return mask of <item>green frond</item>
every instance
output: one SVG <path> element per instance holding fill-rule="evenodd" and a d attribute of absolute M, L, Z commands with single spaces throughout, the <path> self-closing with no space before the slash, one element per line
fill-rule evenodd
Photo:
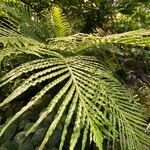
<path fill-rule="evenodd" d="M 108 103 L 109 107 L 110 107 L 109 111 L 112 111 L 108 113 L 111 113 L 113 115 L 111 121 L 115 120 L 115 124 L 118 124 L 120 136 L 119 135 L 121 147 L 123 149 L 133 149 L 131 148 L 135 147 L 135 149 L 140 149 L 144 147 L 141 144 L 144 138 L 144 141 L 145 145 L 149 145 L 146 136 L 143 135 L 140 139 L 139 136 L 140 134 L 141 136 L 143 131 L 144 132 L 143 126 L 146 126 L 146 124 L 141 114 L 140 113 L 140 107 L 136 104 L 133 103 L 131 108 L 130 109 L 127 105 L 132 105 L 128 103 L 128 102 L 132 100 L 131 96 L 130 99 L 126 98 L 126 100 L 124 99 L 121 100 L 121 96 L 119 99 L 119 102 L 117 97 L 114 98 L 114 95 L 118 96 L 117 95 L 116 88 L 118 86 L 112 88 L 111 86 L 112 82 L 109 86 L 111 92 L 109 94 L 109 90 L 106 94 L 107 98 L 107 103 L 109 100 L 109 95 L 112 102 Z M 117 84 L 120 89 L 123 87 L 118 85 L 120 84 Z M 126 110 L 130 111 L 130 113 L 126 113 Z M 125 105 L 124 105 L 124 101 L 126 101 L 126 107 Z M 121 106 L 123 102 L 124 107 L 121 107 Z M 123 94 L 121 95 L 125 94 L 120 92 L 120 95 Z M 140 123 L 137 121 L 140 120 Z M 102 84 L 101 84 L 99 85 L 104 85 Z M 120 91 L 118 90 L 117 90 L 118 92 Z M 133 118 L 136 117 L 136 119 Z M 136 144 L 137 146 L 137 147 L 135 146 Z M 114 92 L 112 91 L 114 90 Z M 113 97 L 111 97 L 112 95 Z M 115 108 L 114 106 L 115 104 Z M 104 90 L 104 87 L 103 88 Z M 113 95 L 112 93 L 113 92 Z M 134 112 L 136 113 L 133 113 Z M 134 120 L 136 121 L 133 121 Z"/>
<path fill-rule="evenodd" d="M 18 0 L 2 0 L 0 1 L 7 2 L 16 2 Z"/>
<path fill-rule="evenodd" d="M 82 115 L 82 111 L 83 111 L 81 102 L 80 101 L 78 105 L 80 106 L 78 106 L 77 115 L 74 128 L 73 131 L 73 133 L 71 137 L 70 144 L 70 150 L 73 150 L 74 149 L 76 144 L 77 144 L 78 138 L 79 138 L 81 133 L 80 134 L 82 127 L 83 129 L 82 125 L 82 121 L 83 117 L 84 117 L 86 116 Z"/>
<path fill-rule="evenodd" d="M 58 111 L 55 118 L 54 119 L 54 120 L 51 124 L 46 134 L 46 136 L 45 136 L 43 141 L 39 148 L 39 150 L 43 150 L 44 147 L 47 142 L 48 142 L 49 138 L 52 134 L 56 127 L 64 112 L 68 104 L 72 99 L 71 99 L 73 95 L 75 90 L 75 86 L 73 84 L 72 86 L 66 95 L 65 99 L 62 103 L 59 109 L 58 110 Z"/>
<path fill-rule="evenodd" d="M 38 57 L 42 57 L 42 50 L 40 53 L 40 46 L 41 46 L 43 45 L 34 40 L 23 36 L 11 36 L 5 37 L 7 36 L 1 36 L 0 39 L 0 41 L 3 47 L 1 51 L 0 52 L 0 62 L 2 65 L 2 61 L 6 58 L 11 58 L 9 59 L 15 58 L 19 55 L 25 55 L 25 54 L 29 55 L 33 55 Z"/>
<path fill-rule="evenodd" d="M 7 36 L 7 34 L 2 36 L 2 42 L 4 45 L 4 50 L 8 49 L 11 52 L 13 48 L 17 52 L 29 53 L 25 50 L 29 50 L 33 55 L 38 54 L 41 58 L 26 63 L 19 66 L 0 78 L 0 88 L 7 86 L 7 84 L 12 83 L 19 78 L 24 80 L 22 81 L 13 92 L 0 103 L 0 107 L 3 108 L 27 91 L 39 84 L 44 82 L 43 88 L 33 96 L 29 102 L 16 113 L 5 125 L 0 132 L 1 137 L 13 122 L 38 103 L 44 95 L 54 88 L 58 90 L 53 97 L 49 99 L 49 104 L 42 112 L 37 120 L 26 133 L 26 137 L 37 129 L 45 118 L 50 114 L 57 110 L 55 116 L 49 126 L 45 136 L 44 137 L 42 143 L 39 143 L 39 149 L 42 150 L 46 145 L 49 139 L 50 139 L 64 115 L 65 113 L 64 128 L 62 129 L 62 133 L 59 150 L 62 150 L 65 144 L 69 127 L 73 124 L 70 137 L 70 148 L 71 150 L 75 149 L 78 143 L 81 144 L 81 150 L 85 149 L 87 141 L 90 142 L 94 141 L 99 150 L 103 150 L 103 142 L 108 138 L 108 146 L 113 142 L 112 149 L 116 150 L 116 143 L 119 143 L 121 150 L 130 150 L 137 149 L 135 150 L 147 149 L 150 145 L 150 139 L 144 132 L 146 124 L 140 111 L 140 106 L 132 95 L 129 95 L 123 85 L 114 77 L 112 72 L 95 58 L 90 56 L 74 56 L 64 57 L 56 50 L 61 48 L 60 47 L 62 41 L 65 43 L 63 49 L 59 51 L 69 50 L 75 52 L 74 55 L 78 53 L 77 50 L 81 51 L 95 46 L 99 48 L 104 44 L 110 43 L 111 44 L 123 44 L 130 45 L 133 40 L 140 40 L 139 46 L 145 39 L 149 37 L 149 29 L 139 33 L 137 31 L 124 34 L 119 34 L 112 36 L 100 37 L 92 35 L 86 35 L 84 34 L 71 36 L 67 38 L 54 39 L 47 45 L 42 44 L 36 40 L 32 40 L 28 37 L 21 35 L 15 38 Z M 82 137 L 82 141 L 78 140 Z"/>
<path fill-rule="evenodd" d="M 37 41 L 33 39 L 29 38 L 25 36 L 14 33 L 14 35 L 10 36 L 5 36 L 7 35 L 1 36 L 0 37 L 0 44 L 2 44 L 2 49 L 0 51 L 0 70 L 2 70 L 1 67 L 2 66 L 9 64 L 10 64 L 13 59 L 17 60 L 17 57 L 21 56 L 25 56 L 25 55 L 27 56 L 23 58 L 25 58 L 30 56 L 35 57 L 35 55 L 38 59 L 40 58 L 44 58 L 45 56 L 54 57 L 61 57 L 63 56 L 54 51 L 47 50 L 45 45 L 44 44 Z M 7 60 L 8 58 L 9 62 L 8 62 L 4 60 Z M 33 68 L 32 66 L 29 67 Z M 43 65 L 45 64 L 40 64 Z M 1 33 L 1 29 L 0 31 Z"/>
<path fill-rule="evenodd" d="M 4 20 L 0 20 L 0 44 L 2 45 L 2 49 L 0 52 L 0 63 L 2 66 L 6 66 L 10 62 L 4 60 L 10 59 L 10 61 L 18 56 L 27 54 L 28 55 L 33 55 L 39 57 L 43 57 L 43 55 L 50 55 L 53 57 L 61 57 L 61 55 L 53 50 L 47 50 L 46 47 L 47 39 L 53 37 L 52 32 L 54 32 L 55 36 L 64 36 L 68 35 L 69 31 L 69 25 L 66 20 L 63 14 L 61 9 L 57 7 L 53 7 L 51 11 L 51 17 L 54 18 L 50 20 L 49 31 L 47 28 L 46 22 L 41 21 L 37 14 L 30 8 L 29 8 L 22 3 L 3 3 L 2 2 L 3 6 L 2 8 L 6 11 L 7 15 L 7 16 Z"/>
<path fill-rule="evenodd" d="M 57 37 L 63 37 L 69 35 L 70 31 L 70 27 L 69 24 L 66 19 L 62 12 L 62 9 L 61 8 L 57 6 L 53 6 L 51 9 L 51 18 L 50 16 L 52 26 L 53 28 L 54 35 Z"/>
<path fill-rule="evenodd" d="M 26 132 L 25 138 L 32 136 L 32 133 L 36 131 L 49 115 L 54 114 L 54 116 L 49 123 L 47 130 L 41 142 L 39 142 L 38 149 L 43 150 L 53 135 L 59 125 L 63 125 L 61 132 L 61 136 L 59 144 L 59 150 L 63 150 L 65 146 L 66 142 L 70 144 L 68 149 L 73 150 L 79 148 L 83 150 L 86 149 L 87 144 L 94 142 L 99 150 L 103 150 L 104 142 L 107 142 L 107 149 L 117 150 L 118 146 L 120 150 L 147 150 L 150 146 L 150 137 L 145 134 L 146 121 L 140 111 L 141 107 L 134 96 L 128 93 L 127 89 L 115 78 L 111 70 L 105 66 L 102 59 L 101 62 L 91 55 L 91 52 L 95 52 L 94 56 L 98 54 L 103 55 L 106 51 L 113 55 L 124 55 L 131 51 L 129 47 L 150 47 L 150 30 L 138 30 L 119 34 L 109 35 L 102 37 L 95 35 L 81 33 L 69 36 L 70 32 L 70 26 L 61 8 L 54 5 L 48 13 L 41 12 L 40 16 L 31 8 L 22 3 L 4 3 L 9 0 L 5 0 L 5 2 L 1 2 L 3 11 L 7 14 L 4 18 L 0 20 L 0 65 L 7 64 L 13 59 L 17 60 L 17 56 L 35 56 L 34 60 L 27 61 L 26 63 L 16 65 L 17 67 L 2 77 L 0 77 L 0 90 L 3 91 L 9 85 L 15 85 L 14 90 L 0 102 L 0 110 L 12 104 L 18 99 L 25 100 L 25 105 L 13 115 L 4 125 L 0 130 L 0 137 L 3 137 L 5 133 L 13 123 L 19 119 L 27 112 L 31 109 L 35 107 L 40 103 L 46 104 L 39 114 L 38 118 Z M 29 91 L 38 88 L 29 99 L 24 98 L 24 94 Z M 42 98 L 52 92 L 51 97 L 47 99 L 47 104 Z M 128 47 L 129 50 L 123 51 L 120 47 Z M 16 84 L 14 83 L 19 79 L 20 82 Z M 0 72 L 2 70 L 0 66 Z"/>
<path fill-rule="evenodd" d="M 34 86 L 38 83 L 40 83 L 51 78 L 64 73 L 68 70 L 66 68 L 55 72 L 49 75 L 50 74 L 43 76 L 41 76 L 45 74 L 43 73 L 49 73 L 54 70 L 56 70 L 60 68 L 64 68 L 62 66 L 58 66 L 53 68 L 47 69 L 50 71 L 45 70 L 47 71 L 44 70 L 42 73 L 40 72 L 34 75 L 33 75 L 21 85 L 16 89 L 1 103 L 0 102 L 0 107 L 1 107 L 7 104 L 13 100 L 13 99 L 17 97 L 28 89 L 29 87 Z"/>
<path fill-rule="evenodd" d="M 43 119 L 47 117 L 48 113 L 49 115 L 55 107 L 58 102 L 60 99 L 67 91 L 71 85 L 72 80 L 70 79 L 64 86 L 58 94 L 57 92 L 57 94 L 51 101 L 47 108 L 42 114 L 36 122 L 29 130 L 27 133 L 27 135 L 34 131 L 43 120 Z M 68 78 L 68 73 L 67 76 Z"/>
<path fill-rule="evenodd" d="M 60 61 L 56 58 L 57 59 L 52 58 L 50 59 L 43 59 L 32 61 L 22 65 L 11 71 L 3 77 L 2 78 L 0 81 L 1 83 L 0 87 L 8 83 L 9 82 L 10 82 L 16 78 L 22 75 L 23 74 L 31 72 L 35 70 L 42 69 L 49 67 L 51 67 L 48 70 L 47 69 L 42 71 L 42 72 L 37 73 L 36 75 L 32 75 L 29 80 L 29 82 L 33 79 L 37 77 L 42 75 L 43 73 L 43 75 L 49 72 L 50 71 L 57 69 L 57 67 L 59 67 L 58 69 L 63 66 L 54 66 L 57 65 L 61 65 L 65 64 L 60 60 Z M 52 67 L 54 67 L 52 70 L 51 66 Z M 27 80 L 26 81 L 27 83 Z"/>
<path fill-rule="evenodd" d="M 0 37 L 1 43 L 2 43 L 4 48 L 9 48 L 7 47 L 11 48 L 15 48 L 15 47 L 19 48 L 31 46 L 37 46 L 37 48 L 39 44 L 39 46 L 41 45 L 42 47 L 42 44 L 37 41 L 30 38 L 28 38 L 23 36 L 17 35 L 19 36 L 2 36 Z"/>
<path fill-rule="evenodd" d="M 145 29 L 141 29 L 143 30 L 138 30 L 124 33 L 118 34 L 109 35 L 102 37 L 95 35 L 81 34 L 77 34 L 67 37 L 62 38 L 58 38 L 51 40 L 49 40 L 49 48 L 51 49 L 55 49 L 55 50 L 59 49 L 60 46 L 62 50 L 68 50 L 68 49 L 77 53 L 82 54 L 91 50 L 92 51 L 98 51 L 102 52 L 104 51 L 108 51 L 114 54 L 124 55 L 125 54 L 132 51 L 129 49 L 128 51 L 124 51 L 120 49 L 120 45 L 124 46 L 125 47 L 131 46 L 132 47 L 150 47 L 150 31 Z"/>
<path fill-rule="evenodd" d="M 103 42 L 115 44 L 115 43 L 118 44 L 123 44 L 127 45 L 138 46 L 145 47 L 145 46 L 149 47 L 150 46 L 149 42 L 150 44 L 150 39 L 149 34 L 150 36 L 150 30 L 142 29 L 140 30 L 132 31 L 124 33 L 111 35 L 109 36 L 104 37 L 103 40 L 104 40 Z"/>
<path fill-rule="evenodd" d="M 91 125 L 91 130 L 90 130 L 92 134 L 93 132 L 93 140 L 96 144 L 96 146 L 97 146 L 99 150 L 103 150 L 103 143 L 102 145 L 104 137 L 103 136 L 100 131 L 96 125 Z M 91 120 L 91 122 L 92 122 L 92 121 Z M 93 124 L 94 124 L 94 123 L 93 122 Z"/>
<path fill-rule="evenodd" d="M 20 33 L 20 34 L 38 41 L 42 43 L 46 43 L 46 40 L 51 37 L 53 37 L 53 36 L 50 30 L 47 30 L 46 25 L 40 19 L 36 12 L 35 12 L 28 6 L 20 2 L 18 3 L 2 3 L 3 5 L 3 10 L 6 12 L 7 16 L 4 20 L 0 20 L 0 25 L 4 30 L 7 30 L 7 32 L 5 31 L 5 35 L 6 33 L 8 34 L 13 32 Z"/>
<path fill-rule="evenodd" d="M 89 126 L 88 122 L 85 122 L 85 125 L 83 135 L 82 142 L 82 146 L 81 150 L 84 150 L 86 146 L 87 139 Z"/>
<path fill-rule="evenodd" d="M 65 75 L 60 77 L 55 80 L 51 83 L 46 86 L 36 95 L 32 98 L 30 102 L 19 111 L 10 119 L 2 130 L 1 129 L 0 136 L 4 135 L 3 134 L 10 125 L 19 117 L 26 111 L 38 102 L 39 99 L 44 95 L 52 88 L 61 82 L 68 77 L 68 74 Z M 36 122 L 33 127 L 29 130 L 27 134 L 30 134 L 28 133 L 32 132 L 36 125 Z M 44 118 L 45 117 L 42 117 L 42 121 Z M 41 119 L 40 117 L 39 121 Z"/>
<path fill-rule="evenodd" d="M 0 25 L 1 29 L 0 30 L 0 34 L 4 35 L 9 35 L 9 36 L 13 33 L 18 33 L 25 36 L 46 44 L 48 39 L 55 37 L 61 37 L 66 36 L 70 34 L 70 26 L 65 16 L 62 12 L 62 10 L 60 7 L 56 6 L 54 6 L 52 7 L 50 12 L 49 13 L 41 14 L 43 16 L 43 20 L 38 16 L 37 12 L 36 12 L 31 8 L 20 2 L 21 3 L 2 3 L 3 5 L 3 11 L 5 11 L 7 15 L 7 16 L 4 20 L 0 20 Z M 45 16 L 45 20 L 44 18 Z"/>
<path fill-rule="evenodd" d="M 96 144 L 99 149 L 102 149 L 103 142 L 106 137 L 108 137 L 110 142 L 114 143 L 119 140 L 122 150 L 127 149 L 131 150 L 134 148 L 139 149 L 149 145 L 149 137 L 144 134 L 144 130 L 145 122 L 140 112 L 139 104 L 134 103 L 134 98 L 128 96 L 125 89 L 113 76 L 110 71 L 95 59 L 87 57 L 77 57 L 65 58 L 51 58 L 36 60 L 25 64 L 13 70 L 4 77 L 1 78 L 1 85 L 4 86 L 9 82 L 13 81 L 15 78 L 23 76 L 22 74 L 30 72 L 30 75 L 34 70 L 34 74 L 29 76 L 22 84 L 3 101 L 0 105 L 2 107 L 12 101 L 31 87 L 48 79 L 47 85 L 38 93 L 19 111 L 9 120 L 1 131 L 0 136 L 2 136 L 7 129 L 13 122 L 34 105 L 51 89 L 62 82 L 66 82 L 63 86 L 50 101 L 49 105 L 47 107 L 39 117 L 32 127 L 27 131 L 26 136 L 35 131 L 36 129 L 44 119 L 58 107 L 58 110 L 39 148 L 42 150 L 55 130 L 62 117 L 64 112 L 67 113 L 65 120 L 59 150 L 63 149 L 63 147 L 70 123 L 72 122 L 72 117 L 75 116 L 75 120 L 70 141 L 70 149 L 74 149 L 80 137 L 83 137 L 82 143 L 82 149 L 85 149 L 87 138 L 90 130 L 91 138 Z M 59 102 L 61 105 L 56 106 Z M 114 148 L 115 150 L 115 143 Z"/>
<path fill-rule="evenodd" d="M 69 111 L 66 118 L 65 123 L 62 134 L 61 141 L 59 148 L 59 150 L 62 150 L 63 149 L 63 145 L 65 140 L 65 138 L 67 134 L 67 129 L 69 125 L 71 122 L 72 117 L 74 113 L 78 100 L 78 95 L 76 92 L 75 95 L 73 98 L 71 105 L 69 109 Z"/>

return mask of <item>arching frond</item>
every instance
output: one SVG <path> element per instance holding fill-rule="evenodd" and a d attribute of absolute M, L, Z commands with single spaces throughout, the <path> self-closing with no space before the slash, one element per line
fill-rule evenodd
<path fill-rule="evenodd" d="M 57 53 L 53 51 L 46 50 L 45 48 L 47 41 L 48 38 L 50 38 L 58 36 L 63 36 L 68 35 L 69 31 L 69 25 L 65 18 L 66 17 L 62 14 L 62 10 L 58 7 L 53 7 L 50 14 L 52 19 L 48 20 L 49 24 L 44 20 L 41 21 L 39 17 L 36 12 L 35 12 L 30 8 L 29 8 L 22 3 L 5 3 L 1 2 L 3 5 L 3 10 L 6 11 L 7 16 L 4 19 L 0 20 L 0 43 L 2 47 L 2 49 L 0 52 L 0 68 L 7 68 L 2 66 L 6 66 L 11 63 L 11 60 L 15 57 L 17 58 L 18 55 L 24 55 L 26 54 L 31 55 L 35 55 L 38 57 L 43 57 L 43 55 L 50 55 L 56 57 L 61 56 Z M 8 69 L 3 69 L 6 70 Z"/>
<path fill-rule="evenodd" d="M 44 47 L 46 46 L 41 43 L 32 39 L 22 36 L 17 36 L 7 37 L 3 36 L 5 37 L 0 37 L 2 46 L 2 49 L 0 51 L 0 70 L 2 71 L 1 67 L 7 65 L 11 64 L 13 59 L 16 60 L 20 59 L 17 57 L 21 57 L 22 56 L 22 62 L 24 62 L 23 59 L 26 59 L 26 57 L 33 56 L 38 58 L 42 58 L 46 56 L 53 57 L 60 57 L 62 56 L 58 53 L 53 51 L 46 50 Z"/>
<path fill-rule="evenodd" d="M 58 38 L 51 40 L 49 40 L 49 48 L 51 49 L 55 49 L 55 50 L 59 49 L 60 46 L 62 50 L 69 50 L 67 49 L 77 52 L 82 53 L 90 49 L 102 50 L 106 50 L 112 53 L 116 54 L 123 55 L 127 53 L 127 51 L 122 51 L 121 49 L 117 48 L 121 45 L 125 47 L 131 46 L 132 47 L 137 47 L 135 46 L 142 47 L 150 47 L 150 31 L 148 30 L 146 30 L 142 29 L 144 30 L 139 30 L 118 34 L 109 35 L 102 37 L 95 35 L 81 34 L 77 34 L 67 37 L 62 38 Z"/>
<path fill-rule="evenodd" d="M 7 15 L 4 19 L 0 20 L 0 26 L 4 29 L 6 30 L 10 37 L 10 33 L 13 32 L 19 33 L 27 36 L 28 37 L 32 38 L 40 42 L 46 42 L 46 39 L 45 34 L 47 37 L 51 36 L 51 33 L 46 31 L 45 25 L 41 23 L 37 14 L 32 12 L 31 8 L 29 8 L 22 3 L 5 3 L 7 4 L 1 3 L 4 5 L 3 8 Z"/>
<path fill-rule="evenodd" d="M 149 137 L 144 134 L 144 128 L 146 124 L 140 112 L 140 108 L 139 104 L 135 102 L 135 99 L 127 94 L 125 88 L 113 77 L 112 73 L 97 60 L 86 56 L 82 57 L 78 57 L 60 58 L 49 58 L 32 61 L 13 70 L 0 79 L 0 83 L 1 87 L 5 85 L 26 73 L 30 72 L 29 77 L 10 94 L 0 105 L 1 108 L 13 101 L 19 96 L 31 88 L 44 81 L 47 81 L 45 86 L 20 110 L 8 121 L 0 132 L 0 136 L 2 136 L 9 126 L 24 113 L 37 104 L 40 99 L 53 88 L 57 88 L 62 83 L 64 84 L 49 101 L 48 105 L 33 125 L 27 132 L 26 136 L 35 131 L 44 119 L 51 113 L 57 109 L 55 116 L 52 121 L 42 142 L 39 146 L 40 150 L 44 148 L 49 139 L 52 135 L 64 114 L 67 113 L 64 124 L 60 146 L 62 150 L 65 143 L 65 139 L 68 131 L 69 126 L 73 121 L 72 133 L 70 141 L 70 149 L 75 149 L 80 137 L 84 137 L 81 143 L 83 150 L 86 146 L 86 142 L 90 131 L 92 141 L 94 141 L 100 150 L 103 146 L 103 142 L 107 137 L 110 141 L 119 142 L 122 150 L 128 149 L 130 150 L 134 149 L 140 150 L 149 146 Z M 72 119 L 74 115 L 75 119 Z M 33 75 L 31 73 L 34 72 Z"/>

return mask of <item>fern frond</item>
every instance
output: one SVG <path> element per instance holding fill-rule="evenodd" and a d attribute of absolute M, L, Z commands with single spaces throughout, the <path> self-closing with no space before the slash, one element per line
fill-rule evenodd
<path fill-rule="evenodd" d="M 65 99 L 62 103 L 57 113 L 55 118 L 54 119 L 54 120 L 51 124 L 42 143 L 39 148 L 39 150 L 42 150 L 47 142 L 48 142 L 49 137 L 51 136 L 57 125 L 62 116 L 62 115 L 64 112 L 68 104 L 72 99 L 71 99 L 73 96 L 75 90 L 75 86 L 73 84 L 72 86 L 66 95 Z"/>
<path fill-rule="evenodd" d="M 53 6 L 51 10 L 51 22 L 54 34 L 56 37 L 63 37 L 69 35 L 70 31 L 70 27 L 69 24 L 66 19 L 62 12 L 62 9 L 61 8 L 57 6 Z"/>
<path fill-rule="evenodd" d="M 51 37 L 52 37 L 52 33 L 51 32 L 47 30 L 46 25 L 42 22 L 41 22 L 39 17 L 38 16 L 36 12 L 35 12 L 30 8 L 24 4 L 20 2 L 18 3 L 7 3 L 5 4 L 1 3 L 4 5 L 3 8 L 6 12 L 7 16 L 8 17 L 4 19 L 6 20 L 0 20 L 0 26 L 4 29 L 8 30 L 7 33 L 14 31 L 13 32 L 19 33 L 26 36 L 27 37 L 34 39 L 42 43 L 46 43 L 46 40 Z"/>
<path fill-rule="evenodd" d="M 68 113 L 66 118 L 65 123 L 62 134 L 61 141 L 59 148 L 61 150 L 62 150 L 66 135 L 67 135 L 67 129 L 71 122 L 72 117 L 74 113 L 78 100 L 78 96 L 76 92 L 75 95 L 73 99 Z"/>
<path fill-rule="evenodd" d="M 5 86 L 9 82 L 15 80 L 15 78 L 20 77 L 25 73 L 35 74 L 29 76 L 22 84 L 3 101 L 0 105 L 2 107 L 12 101 L 31 87 L 46 80 L 48 81 L 44 88 L 38 93 L 20 110 L 9 120 L 1 131 L 0 136 L 2 136 L 7 129 L 13 122 L 34 105 L 51 89 L 63 82 L 66 83 L 58 91 L 50 101 L 47 107 L 39 117 L 32 127 L 27 131 L 26 136 L 35 131 L 36 129 L 44 119 L 58 107 L 58 110 L 39 148 L 42 150 L 55 130 L 64 113 L 67 113 L 64 124 L 60 145 L 59 149 L 63 149 L 65 142 L 66 135 L 73 116 L 76 118 L 74 124 L 70 141 L 70 149 L 74 149 L 78 142 L 79 138 L 83 136 L 82 145 L 82 149 L 84 149 L 89 132 L 90 130 L 91 138 L 96 144 L 99 149 L 102 149 L 103 142 L 106 137 L 114 143 L 119 140 L 122 150 L 128 149 L 131 150 L 134 148 L 138 150 L 149 146 L 149 137 L 144 134 L 144 130 L 145 122 L 140 112 L 139 104 L 135 103 L 133 98 L 127 95 L 126 91 L 122 85 L 114 78 L 110 71 L 94 58 L 90 58 L 85 56 L 86 57 L 54 58 L 50 58 L 33 61 L 15 69 L 9 73 L 5 77 L 1 78 L 1 85 Z M 85 132 L 81 132 L 82 129 Z M 60 105 L 56 104 L 60 103 Z"/>
<path fill-rule="evenodd" d="M 59 49 L 60 46 L 63 51 L 70 50 L 80 54 L 84 54 L 84 53 L 89 51 L 90 50 L 95 51 L 99 51 L 103 52 L 103 50 L 108 51 L 114 54 L 116 54 L 123 55 L 128 53 L 128 51 L 130 51 L 131 53 L 131 49 L 130 49 L 127 51 L 124 51 L 120 49 L 120 45 L 127 47 L 131 46 L 132 47 L 150 47 L 150 31 L 145 29 L 141 30 L 138 30 L 124 33 L 118 34 L 109 35 L 102 37 L 95 35 L 81 34 L 77 34 L 67 37 L 62 38 L 58 38 L 51 40 L 49 40 L 49 48 L 51 49 L 55 49 L 55 50 Z"/>

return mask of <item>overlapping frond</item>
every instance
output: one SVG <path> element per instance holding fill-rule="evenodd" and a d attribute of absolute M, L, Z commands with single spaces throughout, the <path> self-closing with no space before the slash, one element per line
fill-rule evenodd
<path fill-rule="evenodd" d="M 6 67 L 1 67 L 7 65 L 11 63 L 11 61 L 15 56 L 16 60 L 18 55 L 24 55 L 26 54 L 31 55 L 35 55 L 38 57 L 43 57 L 43 55 L 60 56 L 59 54 L 53 51 L 46 50 L 45 48 L 47 41 L 47 39 L 58 36 L 63 36 L 68 35 L 69 31 L 69 25 L 65 18 L 66 17 L 62 14 L 62 10 L 58 7 L 53 7 L 50 14 L 51 18 L 48 22 L 49 22 L 49 24 L 44 20 L 41 21 L 40 18 L 36 12 L 35 12 L 30 8 L 29 8 L 22 3 L 7 3 L 1 2 L 2 6 L 2 11 L 5 11 L 7 15 L 2 19 L 0 21 L 0 47 L 1 45 L 2 49 L 0 52 L 0 64 L 1 68 L 5 68 Z"/>
<path fill-rule="evenodd" d="M 143 30 L 139 30 L 123 33 L 121 34 L 117 34 L 109 35 L 102 37 L 95 35 L 81 34 L 77 34 L 67 37 L 62 38 L 58 38 L 51 40 L 49 40 L 49 48 L 51 49 L 55 49 L 57 50 L 60 46 L 62 50 L 66 50 L 69 49 L 73 51 L 82 53 L 90 49 L 104 50 L 110 51 L 111 53 L 124 55 L 125 53 L 126 55 L 127 51 L 123 51 L 120 49 L 119 48 L 120 46 L 129 47 L 127 46 L 134 47 L 150 47 L 150 31 L 145 29 L 141 29 Z"/>
<path fill-rule="evenodd" d="M 2 27 L 0 33 L 1 35 L 2 29 L 5 30 L 5 36 L 7 32 L 8 33 L 10 37 L 10 33 L 13 32 L 17 32 L 31 38 L 36 40 L 42 43 L 46 43 L 49 38 L 56 37 L 61 37 L 70 34 L 70 28 L 69 24 L 66 19 L 66 18 L 62 12 L 61 8 L 60 8 L 57 6 L 52 7 L 50 13 L 49 11 L 46 15 L 40 14 L 43 18 L 42 20 L 39 16 L 39 14 L 27 6 L 22 3 L 13 3 L 15 4 L 5 3 L 1 2 L 3 7 L 1 8 L 6 12 L 6 16 L 4 19 L 0 20 L 0 27 Z M 44 15 L 47 18 L 45 19 L 44 20 Z"/>
<path fill-rule="evenodd" d="M 150 45 L 150 30 L 146 29 L 148 30 L 144 29 L 140 29 L 142 30 L 137 30 L 124 33 L 120 34 L 115 34 L 108 36 L 105 37 L 101 40 L 104 42 L 112 43 L 115 44 L 115 43 L 118 44 L 123 44 L 127 45 L 138 46 L 145 47 L 145 46 L 149 47 Z"/>
<path fill-rule="evenodd" d="M 25 36 L 18 34 L 14 33 L 13 35 L 8 36 L 4 35 L 0 36 L 0 41 L 2 48 L 0 51 L 0 66 L 8 65 L 11 61 L 12 59 L 16 59 L 17 61 L 17 56 L 23 56 L 27 55 L 29 58 L 29 55 L 32 55 L 37 57 L 38 58 L 43 58 L 45 56 L 57 57 L 61 57 L 61 55 L 59 53 L 45 49 L 46 46 L 44 44 L 37 41 L 31 38 L 29 38 Z"/>
<path fill-rule="evenodd" d="M 39 150 L 43 149 L 55 130 L 65 112 L 66 115 L 59 149 L 63 149 L 68 130 L 73 122 L 72 133 L 70 140 L 70 149 L 74 150 L 78 142 L 82 144 L 82 149 L 85 149 L 88 138 L 90 135 L 90 140 L 95 142 L 98 148 L 102 149 L 104 140 L 107 139 L 111 142 L 117 143 L 119 141 L 122 150 L 128 149 L 130 150 L 135 149 L 140 150 L 149 146 L 149 137 L 144 134 L 145 121 L 140 113 L 140 107 L 132 97 L 128 96 L 124 88 L 113 76 L 110 71 L 106 68 L 97 60 L 91 57 L 77 57 L 62 58 L 48 58 L 32 61 L 13 70 L 0 79 L 1 88 L 10 82 L 23 75 L 30 72 L 30 76 L 7 97 L 0 105 L 1 108 L 13 101 L 19 96 L 29 89 L 35 86 L 39 83 L 45 82 L 47 84 L 23 107 L 8 121 L 0 132 L 1 137 L 4 133 L 13 122 L 32 107 L 36 105 L 41 98 L 53 88 L 57 89 L 59 85 L 63 83 L 61 87 L 49 101 L 48 105 L 40 115 L 38 119 L 27 132 L 26 136 L 35 131 L 37 128 L 47 116 L 57 109 L 55 116 L 52 121 L 42 142 L 39 146 Z M 82 142 L 79 142 L 79 137 L 83 137 Z"/>
<path fill-rule="evenodd" d="M 46 37 L 44 37 L 45 35 L 50 36 L 50 33 L 46 31 L 44 24 L 43 24 L 39 21 L 39 17 L 34 13 L 32 12 L 31 8 L 29 8 L 23 4 L 21 3 L 3 3 L 1 2 L 3 6 L 3 11 L 7 12 L 6 13 L 6 17 L 5 18 L 0 20 L 0 25 L 5 32 L 6 34 L 6 30 L 9 35 L 12 32 L 16 32 L 27 36 L 28 37 L 32 38 L 40 42 L 45 42 L 46 38 L 45 40 Z M 1 31 L 2 33 L 2 30 Z"/>
<path fill-rule="evenodd" d="M 127 93 L 123 92 L 125 90 L 119 83 L 110 81 L 111 80 L 107 79 L 108 83 L 107 81 L 108 86 L 104 87 L 103 84 L 99 84 L 99 88 L 104 89 L 108 87 L 109 87 L 110 90 L 108 91 L 107 92 L 105 96 L 107 100 L 106 102 L 105 100 L 104 104 L 101 103 L 102 107 L 108 107 L 106 110 L 108 114 L 107 115 L 112 123 L 113 126 L 118 128 L 117 129 L 119 134 L 119 142 L 121 149 L 147 149 L 145 145 L 150 146 L 149 145 L 149 138 L 144 135 L 144 131 L 143 127 L 147 124 L 146 123 L 143 119 L 140 118 L 143 118 L 140 111 L 140 106 L 133 97 L 127 96 Z M 108 142 L 112 147 L 113 150 L 117 149 L 118 145 L 115 144 L 115 142 L 114 140 L 112 145 L 112 142 L 109 138 Z M 102 98 L 102 94 L 101 93 L 100 99 Z M 145 144 L 144 146 L 143 143 Z"/>

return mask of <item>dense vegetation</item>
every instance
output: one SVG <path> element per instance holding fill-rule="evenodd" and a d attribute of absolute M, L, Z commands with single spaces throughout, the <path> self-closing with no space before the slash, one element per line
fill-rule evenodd
<path fill-rule="evenodd" d="M 137 0 L 130 1 L 130 0 L 113 1 L 101 0 L 76 0 L 72 1 L 68 0 L 23 0 L 19 1 L 15 0 L 2 0 L 0 3 L 0 105 L 0 149 L 7 150 L 28 150 L 37 149 L 41 150 L 45 149 L 50 150 L 85 149 L 93 150 L 97 149 L 102 150 L 149 150 L 150 146 L 149 126 L 150 114 L 150 97 L 149 93 L 150 81 L 150 8 L 148 0 L 143 1 Z"/>

